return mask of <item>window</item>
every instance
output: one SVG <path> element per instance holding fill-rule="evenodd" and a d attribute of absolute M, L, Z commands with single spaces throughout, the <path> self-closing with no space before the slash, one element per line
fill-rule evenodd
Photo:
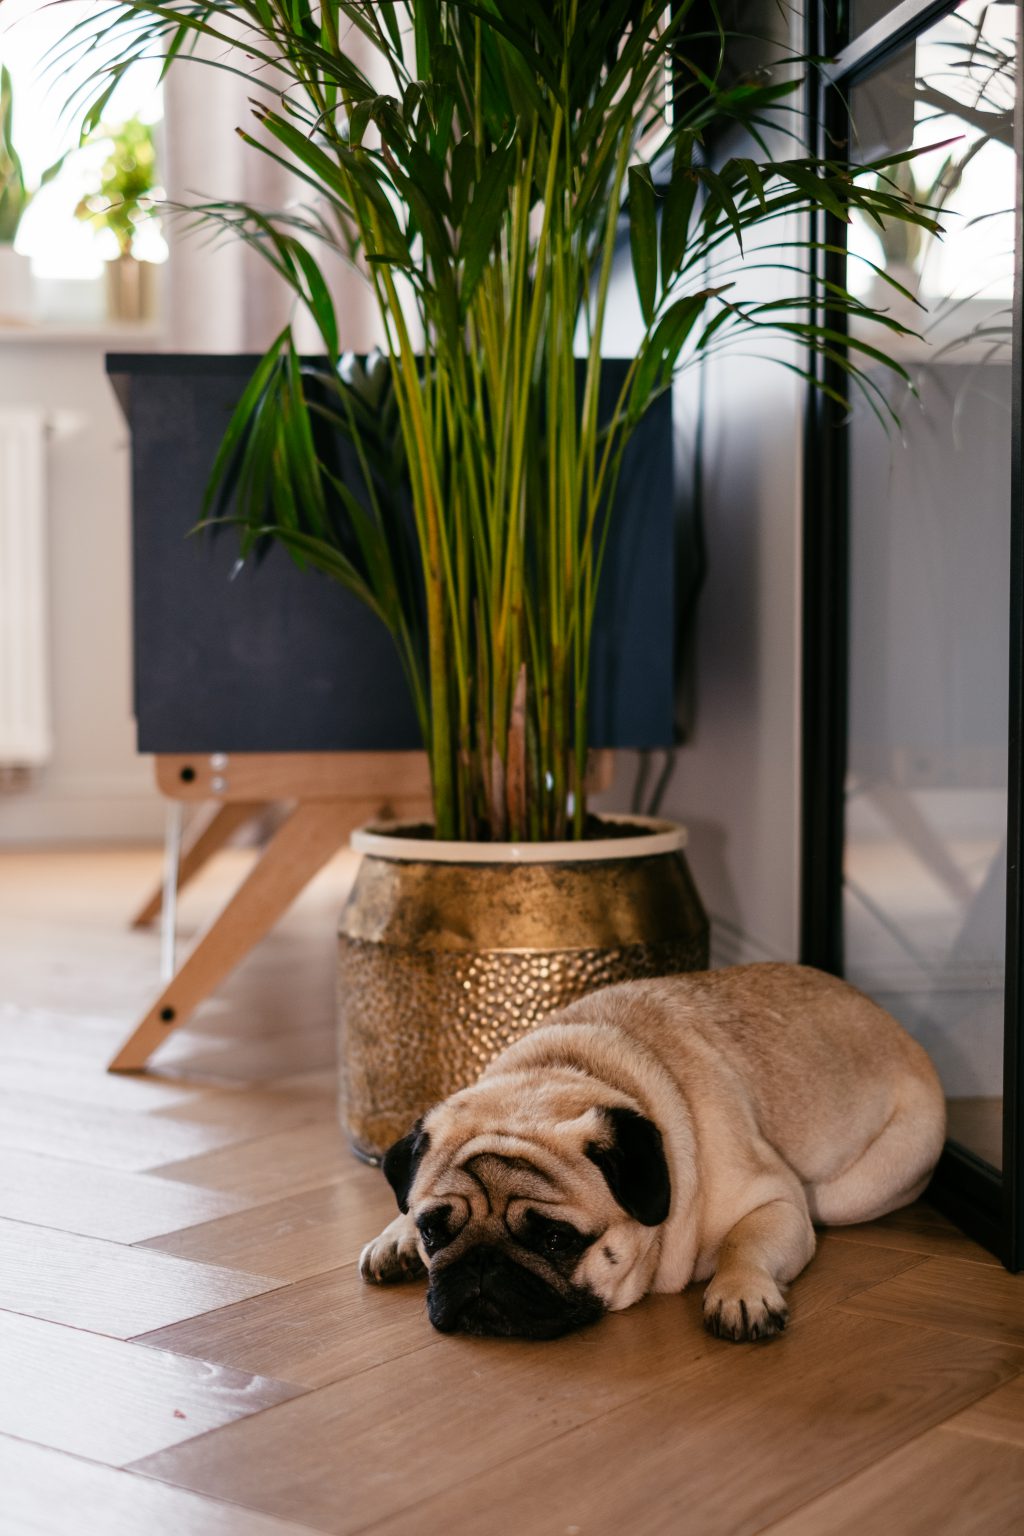
<path fill-rule="evenodd" d="M 125 200 L 101 195 L 103 172 L 113 150 L 110 135 L 98 131 L 84 147 L 78 144 L 79 121 L 63 108 L 72 90 L 87 74 L 80 61 L 56 62 L 77 23 L 97 16 L 97 6 L 87 3 L 48 4 L 46 0 L 5 0 L 0 37 L 0 61 L 11 74 L 14 96 L 13 141 L 24 170 L 25 183 L 33 195 L 18 227 L 15 249 L 31 260 L 36 298 L 36 319 L 97 321 L 103 318 L 105 266 L 115 261 L 122 247 L 106 219 L 91 221 L 84 217 L 87 197 L 99 212 Z M 136 134 L 158 140 L 162 108 L 158 61 L 136 67 L 125 76 L 107 106 L 103 127 L 112 129 L 136 119 Z M 156 218 L 141 218 L 131 241 L 131 255 L 148 264 L 165 261 L 168 251 Z M 60 169 L 47 185 L 40 185 L 46 171 L 60 161 Z"/>

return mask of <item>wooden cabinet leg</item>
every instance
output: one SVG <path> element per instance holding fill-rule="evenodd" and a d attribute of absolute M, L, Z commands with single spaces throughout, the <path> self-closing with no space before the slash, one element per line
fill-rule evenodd
<path fill-rule="evenodd" d="M 331 858 L 367 812 L 366 803 L 334 800 L 301 802 L 283 823 L 225 909 L 196 944 L 176 976 L 158 998 L 109 1065 L 111 1071 L 140 1070 L 170 1031 L 180 1026 L 274 924 L 319 869 Z"/>
<path fill-rule="evenodd" d="M 178 885 L 179 890 L 191 880 L 216 852 L 224 846 L 233 834 L 265 809 L 265 802 L 226 802 L 217 806 L 212 816 L 203 821 L 183 852 L 179 866 Z M 148 926 L 161 911 L 163 888 L 161 883 L 153 892 L 134 917 L 131 926 L 136 929 Z"/>

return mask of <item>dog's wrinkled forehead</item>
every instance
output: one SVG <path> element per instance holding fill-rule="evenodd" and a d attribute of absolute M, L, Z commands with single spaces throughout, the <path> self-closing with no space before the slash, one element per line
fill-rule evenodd
<path fill-rule="evenodd" d="M 504 1154 L 499 1151 L 469 1152 L 464 1159 L 456 1158 L 448 1170 L 447 1183 L 457 1184 L 459 1173 L 486 1196 L 489 1208 L 496 1213 L 501 1210 L 513 1199 L 532 1199 L 542 1201 L 557 1199 L 562 1193 L 561 1186 L 532 1162 L 521 1156 Z M 471 1187 L 466 1193 L 473 1195 Z"/>
<path fill-rule="evenodd" d="M 426 1115 L 420 1125 L 422 1140 L 419 1160 L 422 1177 L 416 1180 L 417 1195 L 449 1184 L 454 1176 L 490 1189 L 497 1195 L 553 1199 L 565 1194 L 564 1181 L 573 1165 L 579 1164 L 587 1141 L 601 1133 L 601 1113 L 591 1104 L 541 1103 L 542 1094 L 502 1091 L 495 1085 L 479 1084 L 440 1105 Z"/>
<path fill-rule="evenodd" d="M 541 1122 L 536 1115 L 524 1115 L 517 1105 L 490 1106 L 490 1119 L 463 1111 L 457 1098 L 442 1104 L 426 1115 L 416 1128 L 406 1190 L 407 1199 L 417 1206 L 429 1201 L 460 1198 L 479 1215 L 503 1215 L 511 1202 L 530 1201 L 553 1205 L 577 1198 L 591 1182 L 597 1195 L 602 1183 L 594 1168 L 581 1155 L 589 1129 L 599 1124 L 594 1111 L 559 1122 Z"/>

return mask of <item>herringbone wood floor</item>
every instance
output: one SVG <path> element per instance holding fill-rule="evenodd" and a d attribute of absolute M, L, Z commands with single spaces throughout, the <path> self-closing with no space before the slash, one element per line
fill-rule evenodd
<path fill-rule="evenodd" d="M 3 855 L 0 861 L 0 1527 L 5 1536 L 278 1536 L 372 1531 L 377 1536 L 600 1536 L 614 1532 L 794 1536 L 873 1532 L 999 1535 L 1019 1530 L 1024 1498 L 1024 1278 L 1011 1277 L 924 1205 L 869 1227 L 826 1234 L 810 1271 L 792 1288 L 792 1327 L 772 1345 L 729 1346 L 701 1332 L 699 1295 L 657 1298 L 554 1345 L 439 1337 L 429 1329 L 419 1288 L 367 1290 L 353 1268 L 360 1245 L 393 1213 L 384 1179 L 350 1159 L 334 1123 L 330 936 L 349 870 L 344 859 L 328 870 L 193 1026 L 171 1038 L 152 1078 L 109 1078 L 102 1066 L 156 987 L 157 937 L 127 931 L 126 919 L 159 868 L 155 852 Z M 183 906 L 186 929 L 209 917 L 247 855 L 226 854 Z"/>

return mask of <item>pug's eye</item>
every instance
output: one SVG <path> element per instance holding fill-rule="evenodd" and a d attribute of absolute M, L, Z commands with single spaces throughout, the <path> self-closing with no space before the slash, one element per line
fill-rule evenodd
<path fill-rule="evenodd" d="M 515 1239 L 531 1252 L 554 1259 L 576 1259 L 594 1239 L 582 1233 L 569 1223 L 555 1220 L 534 1211 L 527 1211 L 522 1223 L 514 1233 Z"/>
<path fill-rule="evenodd" d="M 552 1254 L 560 1254 L 568 1252 L 575 1246 L 578 1239 L 576 1233 L 558 1229 L 553 1229 L 544 1234 L 542 1241 L 542 1247 L 544 1252 Z"/>
<path fill-rule="evenodd" d="M 528 1232 L 527 1243 L 538 1253 L 553 1257 L 576 1255 L 586 1246 L 588 1239 L 584 1238 L 574 1227 L 566 1223 L 554 1222 L 544 1218 L 534 1217 Z"/>
<path fill-rule="evenodd" d="M 449 1221 L 451 1206 L 445 1205 L 434 1209 L 419 1218 L 416 1224 L 423 1245 L 429 1257 L 449 1243 Z"/>

